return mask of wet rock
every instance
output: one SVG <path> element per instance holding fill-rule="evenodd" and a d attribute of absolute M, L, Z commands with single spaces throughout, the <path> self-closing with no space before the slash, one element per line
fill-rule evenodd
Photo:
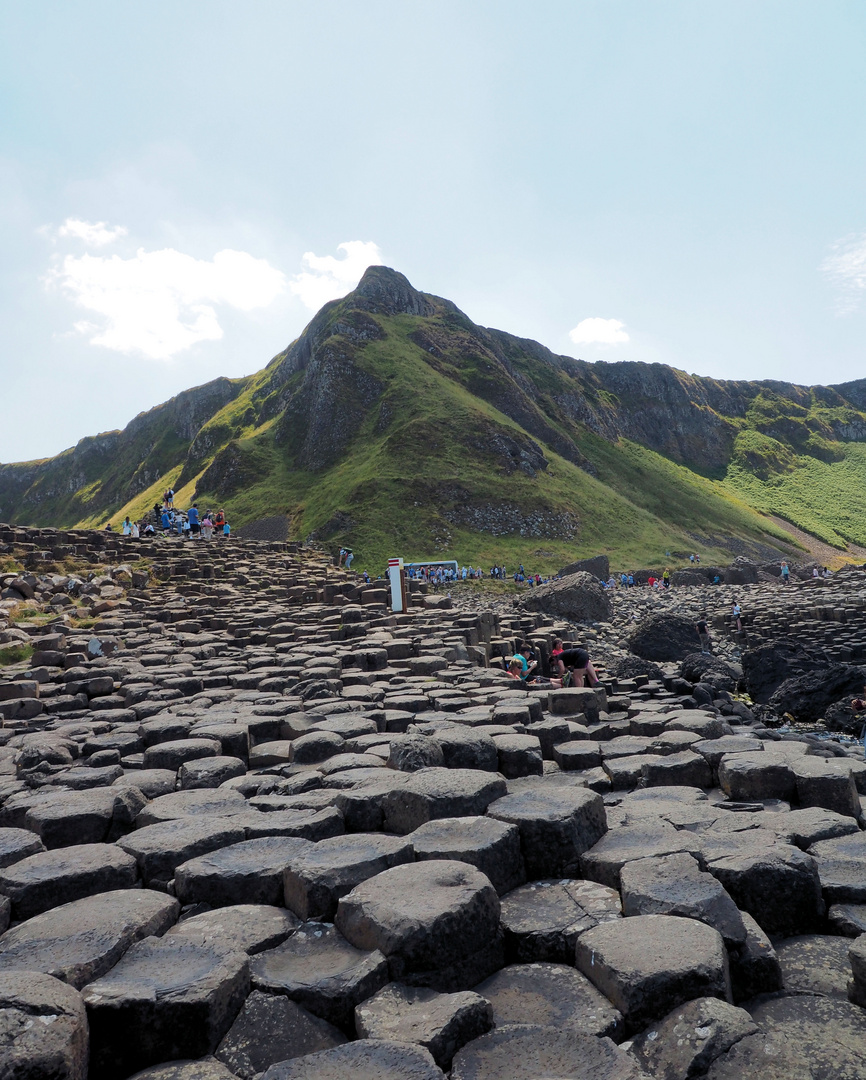
<path fill-rule="evenodd" d="M 63 905 L 27 920 L 0 937 L 0 971 L 38 971 L 56 978 L 78 989 L 103 975 L 115 965 L 131 945 L 145 937 L 162 935 L 175 921 L 181 906 L 173 898 L 147 890 L 123 889 L 98 894 Z"/>
<path fill-rule="evenodd" d="M 474 990 L 492 1005 L 494 1023 L 497 1028 L 514 1024 L 530 1024 L 610 1038 L 617 1042 L 621 1040 L 623 1031 L 622 1016 L 582 973 L 565 964 L 555 963 L 511 964 L 478 985 Z"/>
<path fill-rule="evenodd" d="M 106 975 L 87 986 L 83 992 L 91 1033 L 91 1071 L 110 1080 L 124 1077 L 145 1065 L 182 1058 L 196 1058 L 213 1052 L 233 1021 L 249 990 L 249 962 L 245 953 L 234 951 L 224 945 L 206 944 L 169 937 L 147 939 L 132 946 L 117 965 Z"/>
<path fill-rule="evenodd" d="M 722 938 L 717 931 L 695 920 L 663 915 L 648 915 L 604 923 L 587 931 L 578 938 L 576 948 L 576 965 L 623 1015 L 628 1030 L 637 1031 L 683 1003 L 698 997 L 709 996 L 730 1000 L 731 994 L 727 956 Z"/>
<path fill-rule="evenodd" d="M 500 903 L 494 887 L 482 873 L 462 862 L 442 860 L 398 866 L 364 882 L 340 900 L 335 921 L 339 930 L 359 949 L 379 950 L 388 957 L 393 977 L 405 981 L 411 975 L 416 983 L 444 991 L 467 989 L 491 972 L 482 969 L 491 962 L 484 949 L 497 943 Z M 479 956 L 479 965 L 470 963 L 472 956 Z"/>
<path fill-rule="evenodd" d="M 219 1045 L 215 1056 L 240 1080 L 251 1080 L 274 1064 L 320 1052 L 346 1043 L 346 1037 L 339 1029 L 310 1013 L 293 1001 L 279 994 L 265 994 L 254 990 L 247 999 L 232 1026 Z"/>
<path fill-rule="evenodd" d="M 418 1044 L 427 1049 L 440 1067 L 447 1070 L 455 1053 L 468 1042 L 490 1030 L 493 1025 L 491 1004 L 478 994 L 468 991 L 451 994 L 442 994 L 431 990 L 392 983 L 355 1009 L 355 1025 L 359 1037 Z"/>
<path fill-rule="evenodd" d="M 0 1068 L 4 1077 L 10 1080 L 86 1080 L 88 1073 L 88 1026 L 83 1001 L 76 990 L 49 976 L 33 972 L 2 972 L 0 976 Z"/>

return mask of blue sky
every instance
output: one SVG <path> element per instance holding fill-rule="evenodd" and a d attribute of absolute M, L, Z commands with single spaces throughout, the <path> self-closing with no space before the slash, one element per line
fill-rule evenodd
<path fill-rule="evenodd" d="M 297 336 L 320 301 L 349 289 L 370 259 L 398 268 L 420 289 L 451 298 L 477 322 L 538 339 L 554 350 L 588 359 L 658 361 L 717 378 L 766 378 L 826 383 L 866 377 L 863 346 L 866 323 L 866 8 L 859 3 L 737 2 L 436 2 L 151 1 L 146 4 L 0 2 L 0 462 L 48 456 L 212 377 L 253 373 Z"/>

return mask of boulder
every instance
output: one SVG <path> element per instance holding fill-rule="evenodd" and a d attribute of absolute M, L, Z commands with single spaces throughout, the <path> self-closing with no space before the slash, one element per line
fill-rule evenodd
<path fill-rule="evenodd" d="M 610 575 L 609 559 L 607 555 L 599 555 L 594 557 L 574 562 L 568 565 L 559 571 L 558 577 L 563 578 L 583 571 L 598 580 L 608 581 Z"/>
<path fill-rule="evenodd" d="M 645 660 L 658 662 L 675 661 L 681 660 L 688 655 L 694 653 L 699 644 L 694 621 L 671 612 L 657 612 L 640 620 L 626 636 L 626 644 L 629 651 Z"/>
<path fill-rule="evenodd" d="M 743 678 L 748 692 L 753 701 L 766 705 L 778 687 L 789 678 L 811 672 L 824 670 L 829 664 L 822 651 L 811 648 L 798 641 L 782 639 L 769 644 L 746 650 L 742 656 Z"/>
<path fill-rule="evenodd" d="M 609 594 L 601 585 L 598 578 L 590 573 L 580 570 L 565 577 L 534 588 L 521 598 L 521 606 L 529 610 L 542 611 L 578 623 L 606 622 L 612 617 L 613 605 Z"/>
<path fill-rule="evenodd" d="M 784 679 L 769 697 L 769 706 L 779 714 L 790 713 L 799 722 L 811 722 L 822 718 L 830 705 L 841 700 L 848 700 L 862 694 L 866 677 L 862 668 L 841 664 L 837 664 L 819 670 L 807 672 Z"/>

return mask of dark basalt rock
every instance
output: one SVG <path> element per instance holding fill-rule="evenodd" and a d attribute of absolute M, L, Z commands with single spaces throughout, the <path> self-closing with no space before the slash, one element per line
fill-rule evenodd
<path fill-rule="evenodd" d="M 769 705 L 780 714 L 789 713 L 800 721 L 812 721 L 822 718 L 828 706 L 841 700 L 849 701 L 852 697 L 862 695 L 866 674 L 861 668 L 847 665 L 835 665 L 826 668 L 788 678 L 781 682 L 769 699 Z"/>
<path fill-rule="evenodd" d="M 627 646 L 631 652 L 645 660 L 660 662 L 681 660 L 695 651 L 699 644 L 697 632 L 693 621 L 673 613 L 659 612 L 642 619 L 626 637 Z"/>

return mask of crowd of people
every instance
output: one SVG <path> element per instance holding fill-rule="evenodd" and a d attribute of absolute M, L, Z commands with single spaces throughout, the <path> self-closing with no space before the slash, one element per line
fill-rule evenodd
<path fill-rule="evenodd" d="M 174 506 L 175 491 L 170 488 L 165 491 L 162 503 L 155 503 L 150 517 L 134 520 L 127 514 L 120 529 L 123 535 L 138 538 L 142 536 L 152 536 L 159 532 L 164 536 L 176 535 L 182 538 L 210 540 L 215 537 L 229 538 L 231 530 L 223 508 L 215 512 L 209 509 L 202 514 L 196 501 L 185 511 Z M 114 531 L 110 523 L 106 527 L 106 531 Z"/>
<path fill-rule="evenodd" d="M 566 649 L 562 639 L 558 638 L 554 641 L 549 660 L 550 675 L 544 675 L 540 668 L 540 661 L 527 641 L 522 641 L 518 643 L 516 652 L 508 659 L 507 673 L 510 678 L 532 685 L 550 687 L 598 687 L 600 682 L 587 650 L 576 645 Z"/>

